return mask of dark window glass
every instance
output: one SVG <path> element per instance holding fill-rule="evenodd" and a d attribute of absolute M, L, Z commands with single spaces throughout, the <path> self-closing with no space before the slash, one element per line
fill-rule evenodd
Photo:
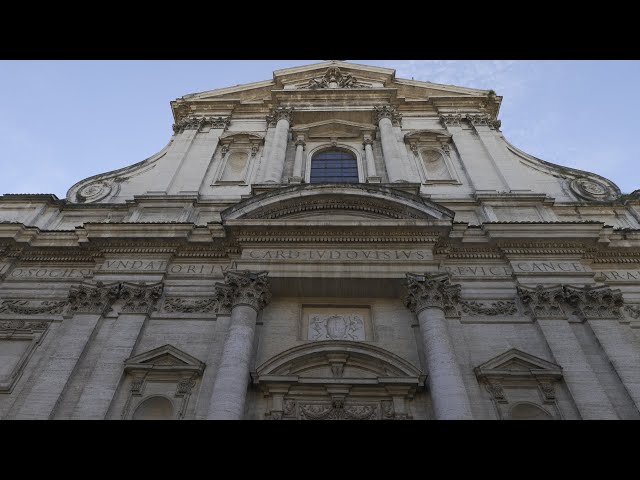
<path fill-rule="evenodd" d="M 358 178 L 357 161 L 353 154 L 340 150 L 325 150 L 314 156 L 312 160 L 311 167 L 310 183 L 337 182 L 358 183 Z"/>

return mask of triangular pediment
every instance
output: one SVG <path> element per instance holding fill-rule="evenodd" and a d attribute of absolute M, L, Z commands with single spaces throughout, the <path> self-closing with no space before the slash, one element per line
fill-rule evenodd
<path fill-rule="evenodd" d="M 182 369 L 195 369 L 200 371 L 204 369 L 204 363 L 171 345 L 168 344 L 137 355 L 130 358 L 125 361 L 125 366 L 127 370 L 136 369 L 157 369 L 161 368 Z"/>
<path fill-rule="evenodd" d="M 562 376 L 562 368 L 558 365 L 520 350 L 513 348 L 499 355 L 476 367 L 475 372 L 478 377 L 505 376 L 535 376 L 539 375 Z"/>
<path fill-rule="evenodd" d="M 372 133 L 376 131 L 376 126 L 372 124 L 367 124 L 359 123 L 338 119 L 330 119 L 306 124 L 298 125 L 292 129 L 295 132 L 305 133 L 308 138 L 353 138 L 358 137 L 364 133 Z"/>
<path fill-rule="evenodd" d="M 223 211 L 222 215 L 223 221 L 244 220 L 308 220 L 313 219 L 331 221 L 345 217 L 355 220 L 425 220 L 451 222 L 453 218 L 453 212 L 435 203 L 412 194 L 384 186 L 364 184 L 331 183 L 333 184 L 304 184 L 278 189 L 249 198 Z"/>

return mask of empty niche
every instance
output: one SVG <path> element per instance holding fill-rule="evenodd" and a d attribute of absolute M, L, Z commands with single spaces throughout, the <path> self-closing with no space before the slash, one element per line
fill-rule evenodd
<path fill-rule="evenodd" d="M 174 418 L 173 407 L 172 402 L 168 399 L 162 396 L 153 396 L 143 401 L 136 409 L 132 418 L 135 420 L 169 420 Z"/>
<path fill-rule="evenodd" d="M 220 181 L 227 182 L 239 182 L 243 181 L 245 177 L 245 173 L 249 157 L 248 152 L 239 151 L 230 152 L 227 158 L 223 172 L 220 178 Z"/>
<path fill-rule="evenodd" d="M 426 174 L 427 181 L 434 180 L 452 180 L 453 178 L 446 164 L 443 154 L 439 151 L 434 149 L 429 148 L 427 149 L 423 149 L 420 153 Z"/>

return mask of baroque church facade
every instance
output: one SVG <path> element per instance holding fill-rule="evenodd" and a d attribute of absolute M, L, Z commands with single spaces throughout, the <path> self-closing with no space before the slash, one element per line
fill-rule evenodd
<path fill-rule="evenodd" d="M 540 160 L 511 145 L 501 133 L 498 115 L 502 97 L 488 91 L 396 78 L 394 70 L 335 61 L 275 71 L 271 80 L 187 95 L 170 103 L 176 123 L 168 146 L 142 162 L 77 182 L 62 200 L 51 194 L 6 194 L 0 197 L 0 419 L 343 419 L 360 420 L 429 419 L 640 419 L 640 201 L 638 195 L 622 195 L 615 183 L 597 175 Z"/>

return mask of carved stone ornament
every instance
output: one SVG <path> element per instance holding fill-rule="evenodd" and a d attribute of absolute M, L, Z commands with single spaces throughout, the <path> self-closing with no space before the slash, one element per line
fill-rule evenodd
<path fill-rule="evenodd" d="M 488 381 L 485 384 L 487 390 L 492 396 L 495 401 L 502 403 L 502 402 L 506 403 L 505 393 L 501 384 L 497 382 Z"/>
<path fill-rule="evenodd" d="M 81 188 L 76 194 L 77 202 L 82 203 L 92 203 L 106 198 L 113 190 L 113 185 L 111 182 L 103 181 L 98 181 L 89 184 Z"/>
<path fill-rule="evenodd" d="M 259 311 L 267 305 L 271 299 L 271 295 L 269 279 L 267 278 L 268 272 L 261 272 L 255 273 L 248 271 L 227 271 L 225 274 L 225 284 L 217 283 L 215 287 L 216 298 L 221 306 L 226 306 L 247 305 Z"/>
<path fill-rule="evenodd" d="M 307 420 L 370 420 L 378 417 L 378 405 L 345 405 L 343 400 L 335 400 L 330 403 L 306 404 L 301 404 L 297 407 L 299 408 L 300 419 Z"/>
<path fill-rule="evenodd" d="M 345 73 L 343 74 L 337 66 L 330 66 L 323 76 L 311 79 L 306 88 L 311 89 L 323 89 L 330 88 L 328 89 L 343 88 L 368 88 L 370 87 L 359 82 L 351 74 Z"/>
<path fill-rule="evenodd" d="M 336 315 L 312 314 L 309 320 L 309 340 L 340 340 L 361 341 L 365 341 L 364 321 L 361 314 Z"/>
<path fill-rule="evenodd" d="M 460 303 L 463 311 L 468 314 L 473 316 L 478 315 L 512 315 L 517 313 L 517 308 L 514 301 L 501 301 L 489 303 L 480 303 L 473 301 L 461 301 Z"/>
<path fill-rule="evenodd" d="M 200 117 L 190 116 L 182 119 L 172 126 L 174 133 L 181 133 L 186 130 L 199 130 L 204 127 L 208 126 L 212 128 L 225 129 L 228 127 L 231 121 L 230 117 L 224 117 L 204 116 Z"/>
<path fill-rule="evenodd" d="M 625 305 L 625 309 L 631 317 L 635 319 L 639 319 L 640 317 L 640 306 Z"/>
<path fill-rule="evenodd" d="M 589 178 L 581 177 L 582 178 L 577 178 L 571 181 L 570 186 L 571 190 L 580 197 L 590 200 L 601 201 L 607 201 L 612 200 L 616 197 L 616 193 L 608 186 L 595 180 Z"/>
<path fill-rule="evenodd" d="M 392 122 L 393 125 L 397 126 L 401 125 L 402 114 L 398 113 L 396 107 L 389 105 L 383 105 L 379 106 L 374 106 L 374 119 L 376 124 L 378 124 L 382 118 L 389 118 Z"/>
<path fill-rule="evenodd" d="M 494 118 L 488 114 L 467 114 L 466 118 L 472 125 L 477 126 L 487 126 L 494 129 L 498 130 L 501 125 L 501 121 Z"/>
<path fill-rule="evenodd" d="M 284 119 L 290 123 L 292 122 L 293 108 L 281 107 L 277 107 L 272 110 L 270 114 L 266 118 L 268 126 L 275 126 L 279 120 Z"/>
<path fill-rule="evenodd" d="M 564 296 L 564 292 L 560 286 L 550 287 L 546 287 L 538 285 L 534 288 L 518 286 L 517 291 L 522 301 L 527 308 L 527 312 L 534 318 L 555 318 L 564 317 L 564 312 L 559 302 L 563 300 Z"/>
<path fill-rule="evenodd" d="M 409 309 L 417 314 L 422 310 L 426 308 L 433 307 L 442 309 L 448 315 L 457 315 L 457 310 L 456 306 L 459 301 L 461 286 L 450 284 L 449 273 L 444 273 L 417 275 L 408 273 L 406 282 L 407 292 L 403 299 L 404 303 Z"/>
<path fill-rule="evenodd" d="M 59 314 L 63 313 L 63 309 L 67 305 L 67 301 L 42 301 L 20 300 L 6 300 L 1 302 L 0 303 L 0 313 L 10 313 L 22 315 L 53 314 Z"/>
<path fill-rule="evenodd" d="M 151 285 L 146 285 L 141 282 L 138 284 L 123 283 L 119 293 L 119 298 L 123 299 L 124 303 L 122 307 L 122 312 L 131 313 L 148 313 L 152 311 L 157 301 L 162 296 L 163 287 L 162 283 Z"/>
<path fill-rule="evenodd" d="M 120 285 L 120 283 L 105 285 L 101 282 L 97 282 L 95 286 L 88 285 L 72 286 L 69 292 L 68 302 L 69 306 L 68 309 L 69 313 L 86 313 L 101 314 L 105 312 L 118 297 Z"/>
<path fill-rule="evenodd" d="M 620 289 L 612 289 L 606 286 L 596 287 L 586 285 L 583 287 L 564 286 L 564 292 L 567 303 L 576 308 L 576 312 L 584 319 L 599 319 L 612 318 L 616 319 L 622 316 L 620 309 L 623 305 L 623 298 Z"/>

